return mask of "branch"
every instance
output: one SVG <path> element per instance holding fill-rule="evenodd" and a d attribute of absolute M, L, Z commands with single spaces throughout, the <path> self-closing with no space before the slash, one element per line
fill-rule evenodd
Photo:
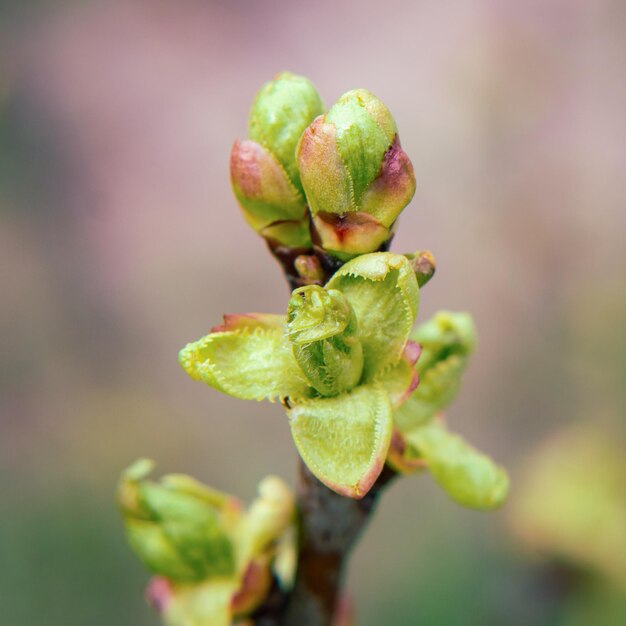
<path fill-rule="evenodd" d="M 394 478 L 395 473 L 386 466 L 373 488 L 360 501 L 340 496 L 318 481 L 301 461 L 297 494 L 299 517 L 299 552 L 295 586 L 289 599 L 284 622 L 284 626 L 331 626 L 340 592 L 348 554 L 364 528 L 383 488 Z"/>

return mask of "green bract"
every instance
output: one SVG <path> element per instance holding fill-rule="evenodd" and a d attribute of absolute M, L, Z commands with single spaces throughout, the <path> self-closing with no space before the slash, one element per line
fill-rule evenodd
<path fill-rule="evenodd" d="M 460 386 L 462 374 L 476 343 L 474 326 L 471 317 L 465 313 L 440 312 L 426 322 L 418 326 L 410 338 L 421 346 L 421 354 L 415 368 L 420 380 L 419 385 L 407 400 L 394 413 L 395 435 L 389 461 L 398 471 L 408 472 L 427 467 L 437 482 L 452 499 L 465 506 L 481 509 L 495 508 L 503 502 L 508 490 L 508 478 L 506 472 L 484 455 L 476 451 L 457 435 L 451 434 L 437 417 L 439 412 L 450 404 L 456 395 Z"/>
<path fill-rule="evenodd" d="M 157 483 L 146 479 L 153 463 L 143 459 L 134 464 L 123 474 L 118 493 L 119 504 L 124 520 L 128 541 L 140 560 L 156 575 L 148 590 L 149 599 L 162 614 L 168 626 L 230 626 L 233 616 L 250 613 L 263 601 L 269 589 L 279 546 L 290 536 L 294 513 L 293 495 L 281 480 L 270 475 L 259 484 L 259 496 L 246 512 L 238 500 L 214 490 L 185 475 L 167 475 Z"/>
<path fill-rule="evenodd" d="M 401 404 L 415 387 L 417 375 L 413 367 L 416 354 L 409 337 L 418 310 L 419 290 L 416 276 L 406 256 L 389 253 L 371 253 L 348 262 L 334 275 L 325 288 L 312 285 L 295 290 L 290 301 L 287 317 L 260 315 L 230 316 L 209 335 L 186 346 L 179 354 L 180 363 L 190 376 L 234 397 L 249 399 L 280 399 L 286 407 L 295 443 L 308 468 L 325 484 L 340 494 L 356 498 L 365 495 L 381 471 L 388 451 L 393 426 L 392 409 Z"/>
<path fill-rule="evenodd" d="M 395 122 L 386 106 L 371 93 L 362 88 L 345 93 L 325 115 L 316 119 L 303 134 L 297 149 L 298 164 L 302 183 L 309 205 L 315 230 L 322 248 L 344 260 L 355 255 L 374 251 L 389 239 L 392 226 L 400 213 L 410 201 L 415 191 L 415 180 L 411 162 L 400 146 Z"/>
<path fill-rule="evenodd" d="M 249 140 L 237 141 L 233 147 L 230 164 L 233 189 L 249 224 L 264 237 L 274 244 L 297 248 L 310 246 L 309 221 L 307 208 L 295 157 L 295 148 L 303 132 L 315 117 L 323 113 L 323 105 L 315 88 L 308 79 L 286 72 L 280 74 L 261 88 L 256 97 L 249 116 Z"/>

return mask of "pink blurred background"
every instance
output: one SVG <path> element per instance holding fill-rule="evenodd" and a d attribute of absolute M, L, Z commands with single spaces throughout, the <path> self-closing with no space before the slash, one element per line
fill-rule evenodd
<path fill-rule="evenodd" d="M 229 186 L 228 157 L 233 140 L 245 136 L 247 113 L 256 88 L 283 69 L 311 77 L 328 106 L 348 88 L 367 87 L 390 107 L 419 180 L 415 199 L 402 215 L 393 250 L 432 249 L 439 263 L 436 279 L 423 290 L 420 320 L 441 308 L 469 310 L 475 317 L 481 341 L 460 396 L 448 417 L 453 426 L 512 470 L 514 499 L 516 469 L 539 441 L 574 419 L 623 422 L 626 406 L 626 210 L 626 4 L 617 0 L 388 2 L 180 1 L 6 2 L 0 4 L 0 605 L 7 624 L 69 626 L 158 623 L 140 599 L 146 576 L 126 547 L 112 497 L 119 471 L 140 455 L 155 458 L 161 471 L 186 471 L 221 489 L 251 498 L 259 477 L 272 472 L 292 480 L 297 458 L 281 407 L 233 400 L 189 380 L 176 363 L 177 350 L 219 321 L 223 312 L 284 311 L 288 294 L 278 267 L 241 217 Z M 468 512 L 447 501 L 427 476 L 400 481 L 387 495 L 352 562 L 348 580 L 363 624 L 486 624 L 494 606 L 503 607 L 525 552 L 509 535 L 505 511 L 487 515 Z"/>

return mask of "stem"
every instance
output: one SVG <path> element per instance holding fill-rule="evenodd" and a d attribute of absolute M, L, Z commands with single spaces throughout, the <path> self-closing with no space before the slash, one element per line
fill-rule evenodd
<path fill-rule="evenodd" d="M 365 526 L 383 488 L 396 474 L 386 467 L 371 490 L 360 500 L 343 497 L 329 489 L 313 476 L 301 460 L 297 495 L 300 520 L 299 531 L 299 553 L 295 585 L 288 602 L 284 626 L 331 626 L 339 597 L 348 554 Z"/>

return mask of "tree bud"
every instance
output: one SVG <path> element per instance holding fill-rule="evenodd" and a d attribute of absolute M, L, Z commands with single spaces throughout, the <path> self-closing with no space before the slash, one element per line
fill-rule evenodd
<path fill-rule="evenodd" d="M 355 386 L 360 380 L 363 368 L 363 352 L 361 344 L 356 335 L 357 323 L 355 315 L 348 301 L 340 291 L 333 289 L 327 290 L 316 285 L 309 285 L 295 290 L 289 303 L 287 315 L 288 325 L 288 333 L 296 360 L 313 387 L 324 396 L 334 396 Z"/>
<path fill-rule="evenodd" d="M 318 258 L 314 255 L 299 255 L 294 262 L 294 267 L 302 281 L 306 284 L 314 284 L 312 283 L 322 284 L 324 280 L 324 270 Z"/>
<path fill-rule="evenodd" d="M 249 118 L 249 140 L 235 142 L 231 155 L 230 167 L 233 189 L 248 223 L 260 234 L 272 243 L 293 248 L 310 247 L 309 221 L 307 208 L 295 156 L 295 149 L 302 133 L 315 117 L 323 113 L 323 105 L 315 88 L 308 79 L 285 72 L 277 76 L 261 88 L 254 101 Z"/>
<path fill-rule="evenodd" d="M 228 519 L 234 515 L 233 500 L 207 487 L 187 476 L 174 475 L 165 477 L 158 483 L 144 479 L 152 468 L 152 463 L 146 460 L 140 460 L 124 472 L 118 492 L 119 505 L 123 516 L 129 543 L 139 558 L 152 572 L 177 582 L 195 582 L 209 578 L 233 575 L 236 566 L 233 545 L 226 528 Z"/>
<path fill-rule="evenodd" d="M 476 343 L 476 331 L 471 315 L 463 312 L 440 311 L 427 321 L 417 326 L 411 338 L 422 346 L 422 353 L 417 364 L 417 371 L 421 375 L 439 363 L 457 355 L 464 359 L 474 351 Z"/>
<path fill-rule="evenodd" d="M 401 148 L 394 119 L 385 105 L 369 91 L 359 89 L 345 93 L 326 114 L 318 118 L 306 129 L 298 145 L 297 156 L 301 179 L 321 248 L 343 259 L 359 254 L 375 251 L 390 238 L 395 220 L 411 199 L 415 190 L 415 178 L 410 160 Z"/>
<path fill-rule="evenodd" d="M 420 288 L 430 281 L 434 275 L 436 270 L 436 263 L 433 254 L 429 251 L 418 251 L 413 254 L 409 254 L 405 255 L 409 260 L 416 275 L 417 281 Z"/>

